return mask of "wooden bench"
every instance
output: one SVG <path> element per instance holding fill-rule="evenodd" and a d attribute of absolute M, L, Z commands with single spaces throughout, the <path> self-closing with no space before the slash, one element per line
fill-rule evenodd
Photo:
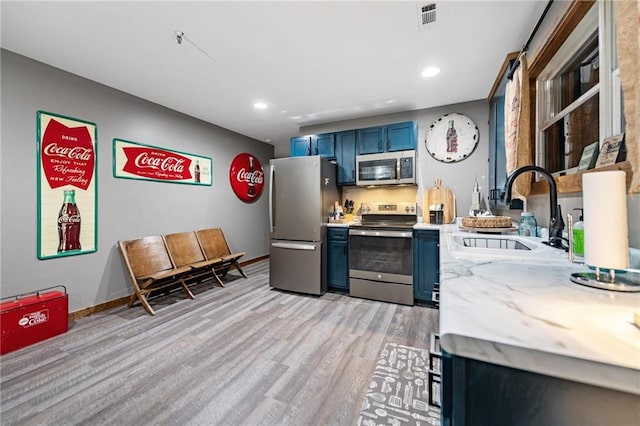
<path fill-rule="evenodd" d="M 147 299 L 149 293 L 170 287 L 180 285 L 187 297 L 194 299 L 193 295 L 186 285 L 185 280 L 191 274 L 192 268 L 188 266 L 175 267 L 170 257 L 163 239 L 160 235 L 117 242 L 135 293 L 129 299 L 128 308 L 132 307 L 136 300 L 140 301 L 145 310 L 151 315 L 156 315 Z"/>
<path fill-rule="evenodd" d="M 163 238 L 167 247 L 169 255 L 175 267 L 187 266 L 192 269 L 193 278 L 204 275 L 211 274 L 216 280 L 221 287 L 225 286 L 217 274 L 215 269 L 223 266 L 224 260 L 220 257 L 206 258 L 200 245 L 195 232 L 191 231 L 189 232 L 183 232 L 164 235 Z"/>
<path fill-rule="evenodd" d="M 231 252 L 227 241 L 221 228 L 210 228 L 196 231 L 195 233 L 206 259 L 221 259 L 222 261 L 214 266 L 215 273 L 224 277 L 231 268 L 236 269 L 246 280 L 247 276 L 239 265 L 238 260 L 247 253 L 243 252 Z"/>
<path fill-rule="evenodd" d="M 220 227 L 196 231 L 184 232 L 119 241 L 118 246 L 134 290 L 128 304 L 129 309 L 138 299 L 149 315 L 156 315 L 148 300 L 149 294 L 161 290 L 167 290 L 171 287 L 180 286 L 188 298 L 193 299 L 193 295 L 189 289 L 188 284 L 199 281 L 208 275 L 212 276 L 220 286 L 225 287 L 220 277 L 224 277 L 231 268 L 236 268 L 245 279 L 247 276 L 237 262 L 246 252 L 232 253 Z"/>

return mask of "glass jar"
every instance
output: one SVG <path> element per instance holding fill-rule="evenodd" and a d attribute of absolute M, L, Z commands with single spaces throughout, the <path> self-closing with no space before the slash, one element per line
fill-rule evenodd
<path fill-rule="evenodd" d="M 520 219 L 519 226 L 518 234 L 521 236 L 537 236 L 537 223 L 534 214 L 530 212 L 523 212 Z"/>

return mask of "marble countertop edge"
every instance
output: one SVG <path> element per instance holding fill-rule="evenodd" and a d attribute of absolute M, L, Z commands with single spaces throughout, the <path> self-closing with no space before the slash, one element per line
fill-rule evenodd
<path fill-rule="evenodd" d="M 507 367 L 596 386 L 603 387 L 637 395 L 640 395 L 640 370 L 578 358 L 565 354 L 557 354 L 546 351 L 541 351 L 528 347 L 520 347 L 493 341 L 488 341 L 472 337 L 446 333 L 440 335 L 440 344 L 444 350 L 455 355 Z"/>

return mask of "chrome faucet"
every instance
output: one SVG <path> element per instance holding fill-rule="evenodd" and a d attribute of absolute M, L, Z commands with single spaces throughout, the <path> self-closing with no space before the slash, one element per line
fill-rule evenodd
<path fill-rule="evenodd" d="M 521 174 L 527 172 L 536 172 L 541 174 L 549 182 L 549 202 L 550 206 L 549 227 L 549 239 L 547 244 L 553 247 L 568 249 L 562 244 L 563 238 L 564 222 L 562 218 L 561 209 L 557 202 L 557 188 L 556 183 L 552 175 L 546 170 L 537 166 L 530 165 L 518 168 L 508 177 L 505 186 L 505 193 L 506 197 L 505 202 L 511 204 L 512 187 L 517 177 Z"/>

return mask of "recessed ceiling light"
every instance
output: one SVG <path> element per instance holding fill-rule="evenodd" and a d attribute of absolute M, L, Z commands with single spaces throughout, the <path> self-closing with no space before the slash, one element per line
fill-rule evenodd
<path fill-rule="evenodd" d="M 432 77 L 437 75 L 440 73 L 440 69 L 436 67 L 428 67 L 422 71 L 421 76 L 427 78 Z"/>
<path fill-rule="evenodd" d="M 267 104 L 263 102 L 257 102 L 253 104 L 256 109 L 265 109 L 267 108 Z"/>
<path fill-rule="evenodd" d="M 266 139 L 265 140 L 266 143 L 271 143 L 272 141 L 272 140 L 268 138 Z"/>

